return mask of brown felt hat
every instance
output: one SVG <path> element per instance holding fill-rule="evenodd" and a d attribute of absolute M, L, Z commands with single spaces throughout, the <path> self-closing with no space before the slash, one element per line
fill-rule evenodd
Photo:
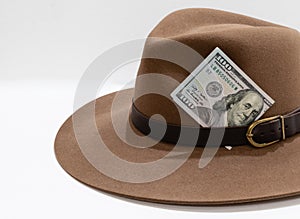
<path fill-rule="evenodd" d="M 162 95 L 153 93 L 156 89 L 168 96 L 190 73 L 199 63 L 198 54 L 205 58 L 218 46 L 260 87 L 276 102 L 261 118 L 287 114 L 300 106 L 300 36 L 297 30 L 242 15 L 217 10 L 205 9 L 184 9 L 168 15 L 153 29 L 149 36 L 157 38 L 154 42 L 146 43 L 137 78 L 154 73 L 162 76 L 149 79 L 137 79 L 135 88 L 124 90 L 101 97 L 77 110 L 60 128 L 55 141 L 55 152 L 58 161 L 65 171 L 78 180 L 96 189 L 129 198 L 153 202 L 189 205 L 211 205 L 241 203 L 274 199 L 293 196 L 300 194 L 300 138 L 298 133 L 269 146 L 259 149 L 248 144 L 237 146 L 229 150 L 221 146 L 210 162 L 204 168 L 199 168 L 199 159 L 208 147 L 193 147 L 155 140 L 141 132 L 132 121 L 131 111 L 133 104 L 138 112 L 146 118 L 158 114 L 157 120 L 162 121 L 162 116 L 167 124 L 181 126 L 197 126 L 197 124 L 178 108 L 174 102 Z M 183 59 L 191 61 L 184 67 L 173 62 L 151 57 L 150 53 L 158 55 L 178 52 L 162 39 L 175 41 L 196 51 L 193 58 L 182 52 Z M 170 81 L 178 81 L 177 85 Z M 92 111 L 93 119 L 89 119 Z M 299 119 L 293 123 L 300 123 Z"/>

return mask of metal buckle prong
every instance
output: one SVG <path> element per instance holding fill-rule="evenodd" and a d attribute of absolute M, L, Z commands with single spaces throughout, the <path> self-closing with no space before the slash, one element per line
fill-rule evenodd
<path fill-rule="evenodd" d="M 271 142 L 263 143 L 258 143 L 253 140 L 253 134 L 252 132 L 255 127 L 260 124 L 263 123 L 278 119 L 280 119 L 281 124 L 282 138 L 284 141 L 285 137 L 285 128 L 284 117 L 280 115 L 276 116 L 275 116 L 258 120 L 252 123 L 249 127 L 247 131 L 246 136 L 250 144 L 255 147 L 262 148 L 273 144 L 280 141 L 280 139 Z"/>
<path fill-rule="evenodd" d="M 281 122 L 282 137 L 282 140 L 285 140 L 286 139 L 285 132 L 285 124 L 284 117 L 282 116 L 280 116 Z"/>

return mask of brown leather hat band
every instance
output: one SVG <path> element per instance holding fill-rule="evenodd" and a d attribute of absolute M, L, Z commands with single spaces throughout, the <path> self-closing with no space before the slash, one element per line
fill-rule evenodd
<path fill-rule="evenodd" d="M 150 119 L 138 110 L 134 104 L 132 104 L 131 119 L 134 126 L 145 135 L 149 135 L 149 137 L 166 142 L 174 144 L 202 147 L 209 143 L 209 146 L 239 146 L 249 144 L 258 147 L 263 147 L 292 136 L 300 132 L 300 107 L 288 114 L 264 119 L 255 122 L 250 126 L 218 128 L 204 128 L 200 126 L 196 127 L 186 126 L 181 126 L 167 123 L 165 133 L 161 139 L 161 135 L 152 130 L 162 130 L 165 124 L 157 120 L 151 120 L 152 133 L 149 125 Z M 181 133 L 185 133 L 186 136 L 182 138 Z M 212 133 L 217 138 L 211 138 Z M 196 136 L 191 136 L 196 134 Z"/>

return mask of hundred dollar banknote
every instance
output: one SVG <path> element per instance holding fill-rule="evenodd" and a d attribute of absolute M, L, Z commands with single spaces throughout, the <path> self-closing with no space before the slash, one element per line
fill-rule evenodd
<path fill-rule="evenodd" d="M 203 127 L 226 127 L 245 126 L 249 125 L 254 121 L 258 119 L 276 102 L 267 94 L 238 67 L 220 48 L 216 48 L 177 88 L 171 94 L 172 99 L 188 114 Z"/>

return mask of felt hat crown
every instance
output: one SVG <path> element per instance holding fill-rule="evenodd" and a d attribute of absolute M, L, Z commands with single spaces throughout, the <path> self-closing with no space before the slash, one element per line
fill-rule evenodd
<path fill-rule="evenodd" d="M 294 196 L 300 194 L 300 137 L 296 135 L 267 147 L 259 149 L 246 145 L 241 145 L 230 150 L 220 147 L 213 159 L 206 167 L 199 169 L 199 159 L 206 149 L 201 147 L 195 147 L 186 161 L 168 175 L 152 180 L 151 176 L 168 169 L 168 165 L 155 165 L 153 169 L 146 166 L 167 156 L 164 164 L 177 162 L 183 155 L 168 156 L 175 144 L 164 142 L 157 142 L 154 146 L 144 148 L 140 137 L 145 135 L 133 125 L 128 109 L 133 106 L 147 118 L 159 113 L 168 124 L 183 125 L 177 107 L 170 99 L 149 91 L 158 90 L 168 96 L 177 86 L 169 81 L 182 82 L 200 62 L 200 55 L 204 58 L 218 46 L 254 81 L 275 100 L 275 104 L 265 113 L 263 117 L 285 114 L 300 106 L 300 36 L 297 30 L 238 14 L 210 9 L 184 9 L 167 15 L 150 33 L 149 38 L 157 38 L 146 42 L 135 88 L 121 91 L 123 97 L 118 104 L 116 112 L 112 113 L 113 103 L 117 93 L 113 93 L 100 98 L 84 106 L 67 119 L 58 132 L 55 142 L 55 152 L 58 161 L 65 170 L 76 179 L 92 187 L 109 193 L 140 200 L 162 203 L 190 205 L 210 205 L 240 203 Z M 182 47 L 191 48 L 194 52 L 194 57 L 179 50 L 179 64 L 167 59 L 178 52 L 170 41 L 178 42 Z M 129 137 L 131 141 L 140 144 L 141 148 L 133 147 L 120 136 L 128 136 L 130 128 L 138 135 Z M 95 109 L 95 124 L 91 124 L 86 114 L 91 109 Z M 121 128 L 121 135 L 116 130 L 116 123 L 128 120 L 129 125 Z M 107 174 L 106 170 L 110 170 L 116 175 L 120 175 L 130 180 L 124 181 Z M 152 73 L 163 76 L 145 80 L 139 79 Z M 136 183 L 128 182 L 132 179 L 146 178 L 145 182 Z M 187 116 L 185 121 L 193 125 L 197 124 Z M 120 163 L 120 159 L 130 163 L 129 167 Z M 97 139 L 100 134 L 105 147 Z M 114 160 L 109 154 L 117 155 L 118 159 Z M 74 117 L 79 118 L 77 125 L 74 124 Z M 158 59 L 163 53 L 166 60 Z M 137 167 L 131 163 L 144 164 Z M 188 63 L 184 68 L 180 63 Z M 293 125 L 300 123 L 298 118 Z"/>
<path fill-rule="evenodd" d="M 173 13 L 164 18 L 154 29 L 148 37 L 154 37 L 174 40 L 188 46 L 205 58 L 217 47 L 221 48 L 244 72 L 275 100 L 275 104 L 262 116 L 267 117 L 286 113 L 298 107 L 300 102 L 300 76 L 299 78 L 300 66 L 299 60 L 300 54 L 300 39 L 298 31 L 264 21 L 244 16 L 221 11 L 206 9 L 185 9 Z M 173 102 L 159 95 L 151 94 L 140 97 L 140 93 L 144 91 L 148 87 L 164 87 L 166 95 L 171 93 L 176 87 L 172 84 L 168 83 L 168 76 L 180 82 L 184 80 L 199 63 L 197 59 L 191 61 L 188 71 L 177 64 L 164 60 L 147 58 L 143 59 L 138 72 L 138 76 L 150 73 L 159 73 L 167 76 L 164 80 L 160 77 L 150 82 L 145 80 L 141 81 L 137 80 L 135 90 L 136 99 L 135 104 L 139 111 L 148 116 L 155 114 L 159 114 L 163 116 L 168 123 L 179 124 L 180 122 L 179 116 Z M 161 43 L 150 43 L 146 44 L 144 54 L 164 51 L 170 55 L 174 52 L 168 41 L 164 42 L 163 39 Z"/>

